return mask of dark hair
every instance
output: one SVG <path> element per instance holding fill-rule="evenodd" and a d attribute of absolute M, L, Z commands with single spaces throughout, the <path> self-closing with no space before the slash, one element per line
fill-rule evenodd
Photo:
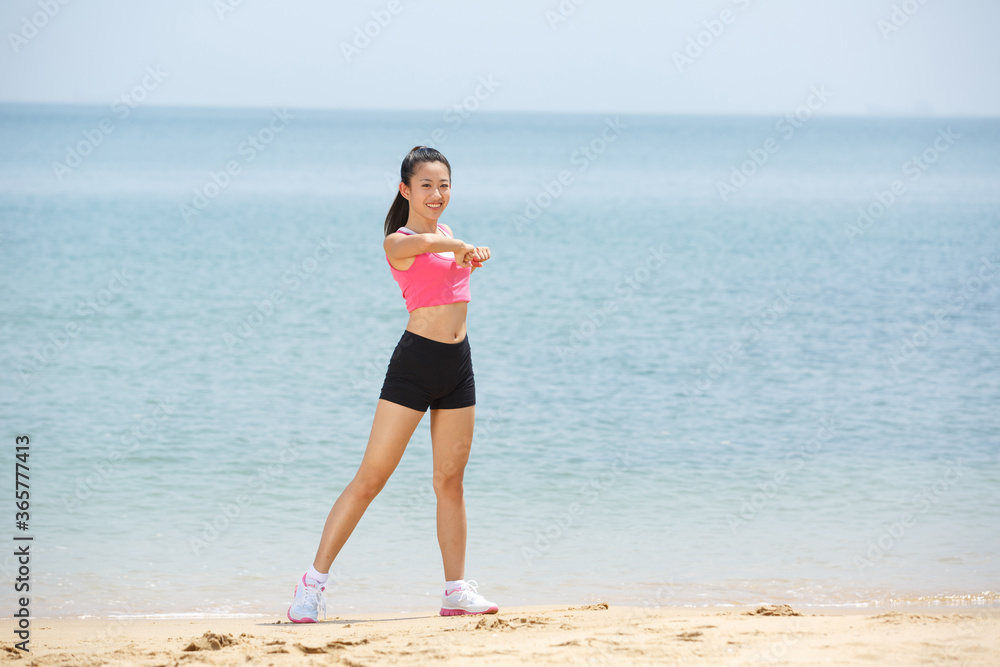
<path fill-rule="evenodd" d="M 402 161 L 400 170 L 401 182 L 410 185 L 410 181 L 418 165 L 423 163 L 440 162 L 446 166 L 450 177 L 451 173 L 450 164 L 443 154 L 436 149 L 423 146 L 415 146 Z M 386 217 L 384 226 L 385 236 L 395 232 L 406 224 L 409 214 L 409 202 L 398 190 L 395 198 Z"/>

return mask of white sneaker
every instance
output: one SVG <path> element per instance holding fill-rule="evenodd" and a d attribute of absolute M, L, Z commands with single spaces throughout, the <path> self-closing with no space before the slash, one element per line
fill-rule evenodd
<path fill-rule="evenodd" d="M 324 620 L 326 616 L 326 609 L 323 594 L 325 586 L 307 583 L 306 574 L 302 575 L 300 582 L 296 585 L 293 602 L 287 613 L 289 620 L 295 623 L 317 623 L 319 609 L 323 610 Z"/>
<path fill-rule="evenodd" d="M 451 616 L 473 614 L 494 614 L 498 612 L 498 606 L 494 603 L 487 600 L 477 592 L 478 583 L 474 581 L 465 581 L 460 589 L 446 590 L 440 611 L 440 616 Z"/>

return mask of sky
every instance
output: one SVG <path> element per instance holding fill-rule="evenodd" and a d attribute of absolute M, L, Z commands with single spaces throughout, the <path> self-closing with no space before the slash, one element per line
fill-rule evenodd
<path fill-rule="evenodd" d="M 1000 23 L 1000 2 L 989 0 L 727 0 L 700 2 L 637 0 L 507 0 L 499 4 L 452 0 L 365 0 L 350 2 L 311 0 L 4 0 L 0 9 L 0 102 L 113 104 L 124 96 L 153 105 L 225 106 L 446 111 L 456 106 L 491 111 L 718 114 L 772 114 L 788 112 L 807 102 L 817 89 L 825 94 L 824 115 L 1000 116 L 1000 40 L 993 34 Z"/>

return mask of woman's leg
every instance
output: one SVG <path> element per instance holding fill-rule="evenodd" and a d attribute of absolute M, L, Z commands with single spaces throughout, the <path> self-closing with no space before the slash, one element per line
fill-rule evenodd
<path fill-rule="evenodd" d="M 437 533 L 443 560 L 445 581 L 464 579 L 466 540 L 466 517 L 463 488 L 464 470 L 470 454 L 475 420 L 475 405 L 463 408 L 451 409 L 431 409 L 430 425 L 433 453 L 433 485 L 437 500 Z"/>
<path fill-rule="evenodd" d="M 331 565 L 369 505 L 382 489 L 399 462 L 411 437 L 425 413 L 379 398 L 370 435 L 363 459 L 355 476 L 341 494 L 333 506 L 327 518 L 314 562 L 314 566 L 318 572 L 328 572 Z"/>

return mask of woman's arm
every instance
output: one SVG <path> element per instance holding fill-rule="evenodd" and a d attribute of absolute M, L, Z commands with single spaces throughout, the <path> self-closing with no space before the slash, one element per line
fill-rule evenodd
<path fill-rule="evenodd" d="M 488 247 L 475 247 L 474 252 L 476 256 L 471 260 L 470 265 L 471 267 L 470 274 L 476 270 L 474 269 L 481 267 L 483 262 L 490 258 L 490 251 Z M 438 221 L 438 226 L 443 227 L 449 236 L 454 236 L 453 232 L 449 226 Z"/>
<path fill-rule="evenodd" d="M 468 251 L 474 248 L 460 240 L 436 234 L 425 233 L 421 234 L 415 234 L 391 233 L 384 239 L 384 249 L 387 256 L 391 259 L 401 259 L 414 256 L 428 252 L 434 252 L 439 253 Z"/>

